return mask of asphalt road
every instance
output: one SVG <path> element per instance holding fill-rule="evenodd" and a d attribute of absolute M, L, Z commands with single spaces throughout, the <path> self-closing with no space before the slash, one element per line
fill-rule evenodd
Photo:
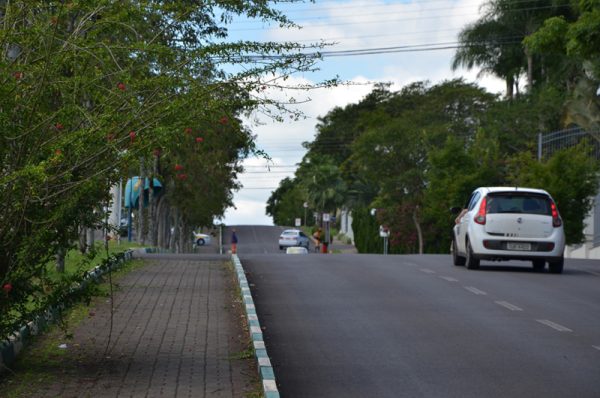
<path fill-rule="evenodd" d="M 239 255 L 246 270 L 282 397 L 596 397 L 600 397 L 600 261 L 567 260 L 563 274 L 533 273 L 527 263 L 483 263 L 480 271 L 471 271 L 452 265 L 450 255 L 399 256 L 324 254 L 294 255 L 279 254 L 276 240 L 280 229 L 265 227 L 238 227 Z"/>

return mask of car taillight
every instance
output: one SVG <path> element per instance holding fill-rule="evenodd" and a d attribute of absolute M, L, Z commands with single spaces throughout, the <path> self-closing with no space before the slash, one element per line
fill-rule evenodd
<path fill-rule="evenodd" d="M 551 201 L 551 209 L 552 215 L 553 227 L 559 227 L 562 225 L 562 221 L 559 214 L 557 207 L 553 201 Z"/>
<path fill-rule="evenodd" d="M 484 225 L 486 224 L 486 205 L 487 199 L 488 198 L 484 197 L 480 205 L 479 210 L 477 214 L 474 219 L 475 222 L 479 224 Z"/>

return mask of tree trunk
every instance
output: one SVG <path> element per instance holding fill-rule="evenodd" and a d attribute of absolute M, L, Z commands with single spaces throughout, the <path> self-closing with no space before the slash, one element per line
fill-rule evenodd
<path fill-rule="evenodd" d="M 531 93 L 533 89 L 533 58 L 530 52 L 527 48 L 525 48 L 525 52 L 527 60 L 527 84 L 529 93 Z"/>
<path fill-rule="evenodd" d="M 421 228 L 420 223 L 418 219 L 418 206 L 415 206 L 414 210 L 413 211 L 413 216 L 412 216 L 415 227 L 417 231 L 418 242 L 419 250 L 419 254 L 423 254 L 423 237 Z"/>
<path fill-rule="evenodd" d="M 156 247 L 158 244 L 158 225 L 159 223 L 157 218 L 158 212 L 158 199 L 155 199 L 154 194 L 154 176 L 158 175 L 159 161 L 159 156 L 155 156 L 153 163 L 153 169 L 150 178 L 149 205 L 148 233 L 148 239 L 151 245 Z"/>
<path fill-rule="evenodd" d="M 88 228 L 87 230 L 86 249 L 86 253 L 89 253 L 92 249 L 94 245 L 95 241 L 95 232 L 94 228 Z"/>
<path fill-rule="evenodd" d="M 145 174 L 144 159 L 142 156 L 140 159 L 140 171 L 139 180 L 140 188 L 139 186 L 140 193 L 139 193 L 137 229 L 137 239 L 139 244 L 143 245 L 145 244 L 144 225 L 144 198 L 145 178 Z"/>
<path fill-rule="evenodd" d="M 56 271 L 59 273 L 64 273 L 65 269 L 65 264 L 66 250 L 63 248 L 59 248 L 56 254 Z"/>
<path fill-rule="evenodd" d="M 506 99 L 510 99 L 514 98 L 514 87 L 515 81 L 514 76 L 511 75 L 506 77 Z"/>
<path fill-rule="evenodd" d="M 81 227 L 80 226 L 79 231 L 78 248 L 81 253 L 85 254 L 87 250 L 86 245 L 86 238 L 87 232 L 85 227 Z"/>
<path fill-rule="evenodd" d="M 173 226 L 173 231 L 170 235 L 169 244 L 169 249 L 173 251 L 173 252 L 177 252 L 177 246 L 179 231 L 179 210 L 176 208 L 174 208 L 171 225 Z"/>

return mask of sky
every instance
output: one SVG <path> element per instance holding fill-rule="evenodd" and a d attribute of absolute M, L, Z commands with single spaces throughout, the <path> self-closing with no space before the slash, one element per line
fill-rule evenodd
<path fill-rule="evenodd" d="M 430 49 L 455 46 L 458 33 L 469 23 L 480 18 L 481 0 L 420 0 L 410 1 L 388 0 L 370 0 L 318 1 L 296 5 L 286 4 L 279 8 L 302 29 L 286 30 L 258 22 L 234 21 L 230 28 L 231 37 L 263 41 L 294 41 L 306 44 L 323 40 L 336 43 L 324 50 L 328 52 L 369 50 L 370 55 L 326 56 L 318 63 L 319 71 L 289 77 L 287 85 L 313 83 L 336 77 L 352 84 L 303 92 L 284 93 L 267 89 L 265 94 L 284 99 L 286 94 L 292 95 L 301 103 L 295 107 L 304 113 L 304 118 L 277 123 L 259 113 L 244 121 L 256 137 L 257 146 L 272 157 L 269 169 L 264 159 L 252 157 L 244 161 L 245 172 L 238 178 L 244 187 L 233 195 L 235 208 L 228 209 L 222 221 L 228 225 L 273 225 L 271 217 L 265 214 L 266 202 L 283 178 L 293 176 L 297 165 L 305 153 L 302 142 L 313 141 L 316 133 L 317 118 L 335 108 L 358 102 L 369 93 L 377 82 L 392 82 L 391 91 L 397 91 L 407 84 L 418 81 L 428 81 L 434 85 L 446 80 L 461 77 L 470 82 L 474 82 L 494 93 L 501 93 L 504 87 L 503 82 L 491 76 L 479 76 L 479 69 L 452 71 L 451 64 L 455 49 Z M 385 50 L 379 54 L 372 50 L 394 48 L 395 52 Z"/>

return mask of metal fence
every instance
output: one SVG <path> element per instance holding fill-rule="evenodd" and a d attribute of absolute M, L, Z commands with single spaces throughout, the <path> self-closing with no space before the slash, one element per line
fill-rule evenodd
<path fill-rule="evenodd" d="M 571 128 L 547 133 L 539 133 L 538 138 L 538 160 L 552 156 L 553 153 L 562 149 L 566 149 L 577 145 L 584 139 L 591 148 L 590 152 L 596 159 L 600 159 L 600 131 L 586 131 L 576 126 L 575 128 Z"/>
<path fill-rule="evenodd" d="M 540 133 L 538 136 L 538 161 L 544 158 L 548 158 L 557 151 L 575 146 L 585 140 L 590 149 L 590 155 L 597 159 L 600 159 L 600 131 L 586 131 L 580 128 L 576 127 L 548 133 Z M 600 246 L 600 191 L 594 199 L 594 204 L 586 221 L 587 226 L 585 232 L 588 241 L 592 247 Z"/>

